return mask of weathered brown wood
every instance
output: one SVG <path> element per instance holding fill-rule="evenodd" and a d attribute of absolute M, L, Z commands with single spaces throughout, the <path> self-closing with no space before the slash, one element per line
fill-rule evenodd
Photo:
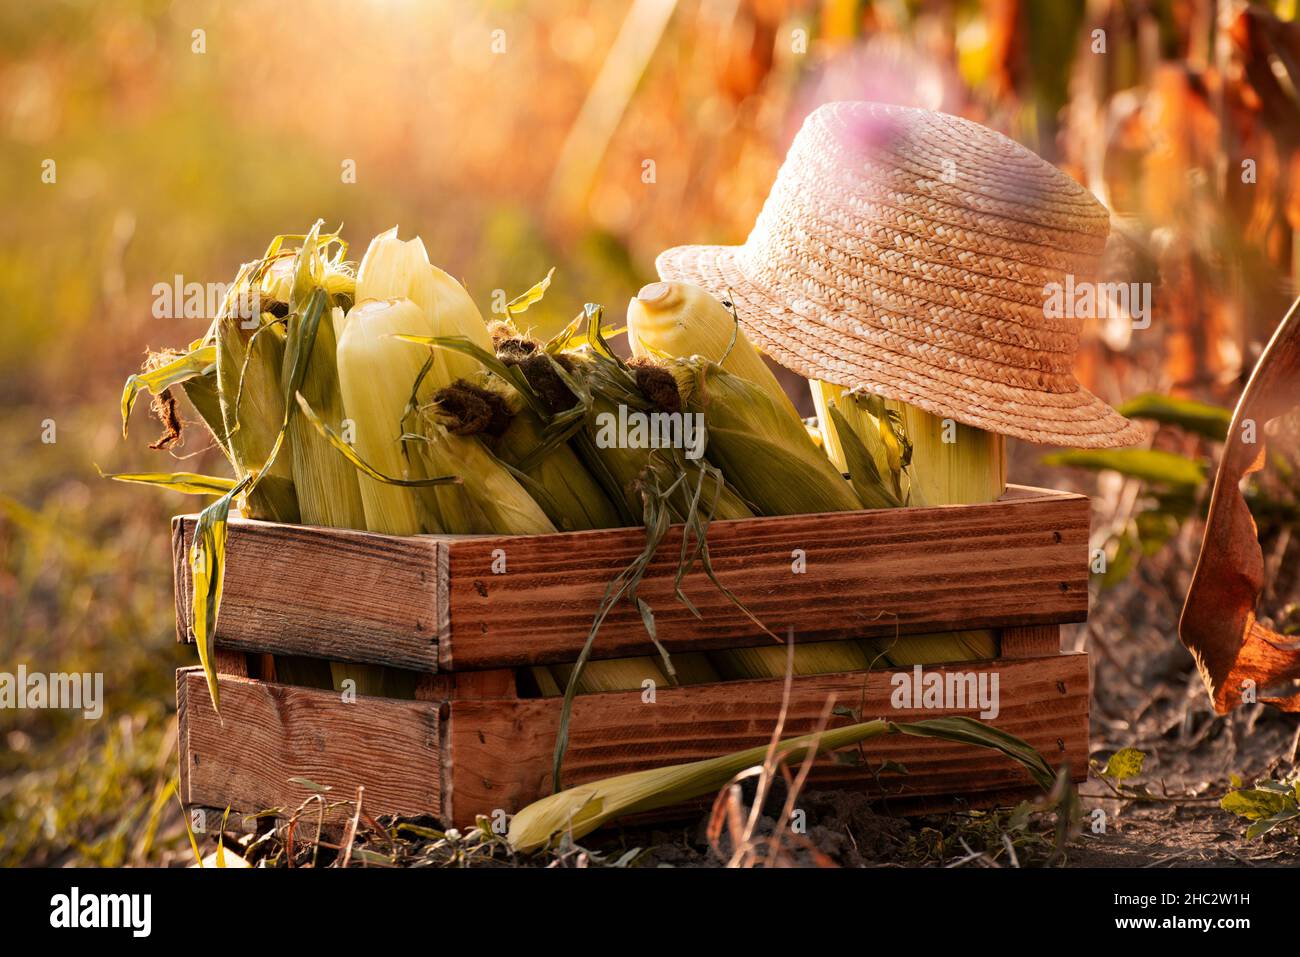
<path fill-rule="evenodd" d="M 246 653 L 217 648 L 214 654 L 214 670 L 220 674 L 230 675 L 240 677 L 250 677 L 249 661 Z M 260 671 L 258 677 L 262 676 Z"/>
<path fill-rule="evenodd" d="M 640 552 L 645 537 L 639 528 L 524 537 L 389 537 L 363 532 L 234 520 L 230 526 L 225 590 L 217 632 L 217 645 L 239 650 L 377 663 L 423 671 L 485 669 L 574 660 L 609 581 Z M 1084 496 L 1014 487 L 1002 501 L 986 505 L 888 510 L 715 522 L 708 533 L 713 569 L 750 611 L 777 633 L 792 625 L 803 640 L 1061 623 L 1086 618 L 1088 505 Z M 698 570 L 686 578 L 683 588 L 704 616 L 696 619 L 672 594 L 680 543 L 675 532 L 662 547 L 639 592 L 655 609 L 659 634 L 668 650 L 723 648 L 769 640 Z M 647 639 L 638 613 L 624 603 L 606 619 L 593 656 L 614 657 L 648 653 Z M 190 577 L 185 559 L 194 519 L 181 518 L 174 523 L 177 611 L 182 633 L 190 615 Z M 506 574 L 491 573 L 498 548 L 506 555 Z M 802 552 L 803 573 L 794 573 L 795 550 Z"/>
<path fill-rule="evenodd" d="M 338 694 L 219 675 L 221 718 L 214 713 L 201 669 L 189 668 L 177 671 L 182 801 L 188 806 L 230 806 L 248 814 L 274 808 L 291 812 L 315 792 L 290 778 L 302 778 L 332 789 L 323 796 L 328 803 L 354 800 L 358 784 L 366 786 L 366 807 L 372 814 L 441 814 L 440 705 L 433 703 L 362 697 L 349 704 Z M 348 815 L 346 808 L 332 809 L 326 818 L 338 821 Z"/>
<path fill-rule="evenodd" d="M 429 537 L 392 537 L 357 531 L 258 522 L 235 518 L 229 523 L 225 580 L 216 643 L 229 649 L 381 664 L 421 671 L 435 671 L 438 638 L 447 627 L 445 593 L 445 545 Z M 173 547 L 178 636 L 185 641 L 191 616 L 191 578 L 186 557 L 196 523 L 191 515 L 173 520 Z"/>
<path fill-rule="evenodd" d="M 1014 659 L 1054 655 L 1060 653 L 1060 627 L 1056 625 L 1037 625 L 1007 628 L 1002 629 L 999 638 L 999 656 L 1006 659 Z"/>
<path fill-rule="evenodd" d="M 755 615 L 777 634 L 792 626 L 803 640 L 1061 623 L 1087 618 L 1089 502 L 1084 496 L 1015 487 L 1006 499 L 992 504 L 885 510 L 715 522 L 707 535 L 715 574 Z M 571 661 L 577 657 L 609 580 L 640 552 L 644 534 L 634 529 L 513 538 L 488 537 L 449 543 L 451 634 L 438 648 L 441 669 L 454 670 Z M 655 609 L 658 637 L 669 650 L 699 650 L 758 643 L 768 639 L 698 570 L 685 579 L 685 592 L 703 615 L 697 619 L 671 594 L 680 548 L 679 532 L 672 533 L 662 547 L 638 591 Z M 605 621 L 593 651 L 595 658 L 652 653 L 637 610 L 623 602 Z M 491 568 L 497 549 L 505 551 L 506 574 L 494 575 Z M 806 567 L 802 574 L 793 573 L 795 550 L 801 550 Z"/>
<path fill-rule="evenodd" d="M 477 699 L 513 699 L 517 697 L 515 674 L 514 669 L 495 669 L 482 671 L 446 673 L 419 676 L 414 697 L 418 700 L 437 701 L 468 698 Z"/>
<path fill-rule="evenodd" d="M 780 711 L 781 679 L 724 683 L 660 690 L 653 705 L 643 703 L 639 692 L 580 696 L 575 700 L 565 769 L 567 786 L 640 769 L 698 760 L 767 743 Z M 479 815 L 501 809 L 509 813 L 550 792 L 550 770 L 561 701 L 549 698 L 504 702 L 462 700 L 450 702 L 445 722 L 443 807 L 452 825 L 467 826 Z M 855 768 L 823 758 L 814 772 L 812 786 L 852 786 L 905 801 L 1025 789 L 1026 774 L 1006 758 L 986 749 L 904 736 L 875 739 L 864 749 L 871 766 Z M 1055 766 L 1068 761 L 1076 781 L 1087 774 L 1089 680 L 1086 655 L 1055 655 L 1050 657 L 995 662 L 982 667 L 999 675 L 1000 713 L 990 722 L 1029 741 Z M 893 672 L 796 677 L 785 732 L 792 736 L 813 731 L 829 694 L 865 718 L 883 717 L 904 721 L 957 713 L 975 715 L 975 710 L 904 710 L 891 707 Z M 883 759 L 906 766 L 908 775 L 873 775 Z M 961 671 L 959 664 L 927 671 Z M 831 726 L 852 720 L 836 716 Z"/>

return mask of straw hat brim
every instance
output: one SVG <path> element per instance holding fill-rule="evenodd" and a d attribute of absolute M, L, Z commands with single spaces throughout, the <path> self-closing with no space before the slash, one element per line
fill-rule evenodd
<path fill-rule="evenodd" d="M 978 428 L 1036 443 L 1084 448 L 1107 448 L 1133 445 L 1143 440 L 1146 432 L 1075 381 L 1072 389 L 1047 391 L 1018 387 L 971 375 L 969 370 L 940 367 L 926 361 L 926 350 L 903 354 L 878 344 L 856 343 L 811 316 L 797 313 L 778 297 L 749 280 L 739 268 L 736 257 L 741 247 L 688 245 L 671 248 L 657 256 L 656 266 L 662 280 L 690 282 L 735 305 L 742 327 L 755 345 L 780 364 L 804 376 L 910 403 L 928 412 Z"/>

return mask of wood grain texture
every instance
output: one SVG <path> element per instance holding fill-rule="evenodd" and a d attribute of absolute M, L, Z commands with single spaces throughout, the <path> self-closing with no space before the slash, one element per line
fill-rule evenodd
<path fill-rule="evenodd" d="M 791 626 L 805 640 L 1084 621 L 1087 611 L 1089 504 L 1085 496 L 1014 487 L 1006 499 L 992 504 L 885 510 L 715 522 L 708 536 L 714 571 L 756 617 L 779 635 Z M 439 644 L 439 663 L 443 671 L 571 661 L 577 657 L 608 582 L 641 551 L 642 531 L 626 529 L 516 538 L 490 537 L 449 542 L 451 638 Z M 654 607 L 659 638 L 670 651 L 760 644 L 767 638 L 698 571 L 686 577 L 684 590 L 703 616 L 696 619 L 672 594 L 681 534 L 674 531 L 661 548 L 639 592 Z M 593 648 L 595 658 L 652 653 L 639 616 L 626 602 L 609 615 Z M 491 574 L 494 550 L 505 550 L 507 574 Z M 794 575 L 791 562 L 797 548 L 806 556 L 806 572 Z"/>
<path fill-rule="evenodd" d="M 1002 658 L 1013 659 L 1055 655 L 1060 652 L 1060 627 L 1056 625 L 1036 625 L 1001 629 L 999 637 L 999 653 Z"/>
<path fill-rule="evenodd" d="M 782 680 L 759 680 L 659 690 L 655 704 L 644 704 L 637 692 L 581 696 L 575 700 L 565 772 L 566 786 L 657 766 L 698 760 L 763 744 L 769 740 L 780 710 Z M 532 699 L 513 702 L 461 700 L 449 702 L 445 733 L 443 806 L 452 825 L 469 826 L 477 814 L 490 814 L 498 808 L 511 813 L 550 792 L 550 768 L 560 707 L 559 699 Z M 891 736 L 871 741 L 865 751 L 869 766 L 848 766 L 824 757 L 817 765 L 810 786 L 850 786 L 915 807 L 929 798 L 951 802 L 952 797 L 1020 793 L 1031 783 L 1025 773 L 1002 755 L 976 747 L 904 736 Z M 991 723 L 1029 741 L 1054 767 L 1068 761 L 1075 781 L 1087 774 L 1089 677 L 1086 654 L 991 662 L 986 669 L 999 675 L 1000 713 Z M 865 718 L 883 717 L 903 721 L 975 711 L 897 710 L 891 706 L 892 672 L 797 677 L 785 735 L 812 732 L 828 695 Z M 883 759 L 905 765 L 908 775 L 872 775 Z M 836 716 L 831 726 L 851 720 Z M 960 665 L 925 672 L 962 669 Z"/>
<path fill-rule="evenodd" d="M 293 810 L 315 792 L 289 780 L 297 776 L 333 789 L 326 796 L 327 803 L 354 800 L 358 784 L 366 787 L 365 807 L 373 814 L 441 814 L 440 709 L 439 704 L 364 697 L 349 705 L 337 694 L 220 675 L 221 718 L 213 712 L 201 669 L 190 668 L 177 671 L 177 691 L 181 795 L 186 806 L 232 807 L 246 814 L 273 808 Z M 347 817 L 342 807 L 327 815 L 332 821 Z"/>
<path fill-rule="evenodd" d="M 523 537 L 391 537 L 353 531 L 235 520 L 230 523 L 225 590 L 217 632 L 217 645 L 234 650 L 375 663 L 421 671 L 478 670 L 572 661 L 579 653 L 607 584 L 641 551 L 643 530 L 624 529 Z M 996 627 L 1051 625 L 1087 618 L 1088 500 L 1073 494 L 1014 487 L 998 503 L 768 518 L 713 523 L 708 535 L 716 576 L 770 629 L 808 640 Z M 639 592 L 654 607 L 659 637 L 670 651 L 755 645 L 770 640 L 699 571 L 687 576 L 683 589 L 703 615 L 697 619 L 672 595 L 681 534 L 674 531 L 661 548 Z M 607 618 L 592 653 L 598 658 L 652 653 L 639 616 L 625 602 Z M 187 516 L 174 521 L 175 590 L 179 632 L 184 638 L 190 618 L 190 576 L 185 558 L 195 521 Z M 506 553 L 506 574 L 492 575 L 494 551 Z M 798 549 L 807 567 L 798 575 L 791 566 Z"/>
<path fill-rule="evenodd" d="M 225 583 L 217 631 L 217 644 L 228 649 L 381 664 L 427 672 L 437 670 L 437 640 L 447 626 L 445 589 L 445 545 L 429 537 L 392 537 L 363 532 L 232 519 L 229 526 Z M 179 639 L 188 640 L 191 617 L 191 579 L 186 558 L 195 523 L 193 515 L 173 519 L 174 585 Z"/>

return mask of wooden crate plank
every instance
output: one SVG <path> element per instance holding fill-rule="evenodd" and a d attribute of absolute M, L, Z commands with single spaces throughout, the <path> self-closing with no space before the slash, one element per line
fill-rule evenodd
<path fill-rule="evenodd" d="M 571 785 L 645 768 L 698 760 L 763 744 L 769 740 L 780 710 L 782 680 L 774 679 L 659 690 L 655 704 L 643 704 L 637 692 L 579 696 L 574 704 L 565 783 Z M 462 700 L 449 703 L 443 758 L 445 769 L 443 803 L 452 824 L 463 827 L 499 808 L 510 814 L 550 791 L 550 769 L 560 708 L 559 699 L 530 699 L 512 703 Z M 1054 767 L 1068 761 L 1076 781 L 1087 774 L 1089 679 L 1086 654 L 994 662 L 985 667 L 999 675 L 1001 712 L 991 723 L 1029 741 Z M 1024 789 L 1029 779 L 1019 767 L 995 752 L 970 746 L 904 736 L 888 736 L 868 743 L 865 754 L 876 767 L 885 758 L 906 766 L 908 776 L 886 775 L 877 781 L 869 768 L 849 766 L 821 759 L 814 774 L 814 786 L 850 786 L 907 800 Z M 787 737 L 814 730 L 828 694 L 847 707 L 860 708 L 863 719 L 882 717 L 903 721 L 960 713 L 975 716 L 975 711 L 896 710 L 890 706 L 893 671 L 864 674 L 809 676 L 796 678 L 786 729 Z M 962 665 L 924 671 L 961 671 Z M 849 721 L 837 715 L 831 726 Z"/>
<path fill-rule="evenodd" d="M 346 704 L 339 694 L 220 675 L 221 718 L 214 713 L 201 669 L 189 668 L 177 671 L 182 800 L 187 806 L 232 807 L 248 814 L 279 807 L 291 812 L 314 792 L 289 779 L 299 777 L 333 789 L 325 795 L 327 802 L 354 801 L 358 784 L 366 787 L 365 807 L 371 814 L 441 814 L 440 707 L 437 703 L 369 698 Z M 329 820 L 343 820 L 347 812 L 342 808 L 328 815 Z"/>
<path fill-rule="evenodd" d="M 719 577 L 761 621 L 780 635 L 791 625 L 803 640 L 1083 621 L 1087 612 L 1089 502 L 1084 496 L 1015 487 L 1007 499 L 993 504 L 868 511 L 713 523 L 708 535 L 713 567 Z M 602 530 L 565 535 L 512 538 L 489 537 L 449 542 L 451 634 L 438 648 L 441 669 L 469 669 L 569 661 L 577 657 L 609 579 L 636 557 L 643 539 L 639 530 Z M 708 649 L 757 643 L 768 639 L 698 571 L 687 577 L 685 591 L 704 617 L 696 618 L 671 594 L 681 539 L 676 531 L 667 538 L 639 591 L 654 606 L 659 637 L 669 650 Z M 595 658 L 652 653 L 638 613 L 625 603 L 608 616 L 593 650 Z M 497 549 L 506 553 L 506 574 L 491 574 Z M 794 574 L 791 561 L 797 548 L 805 555 L 806 572 Z"/>
<path fill-rule="evenodd" d="M 1056 625 L 1037 625 L 1001 629 L 999 637 L 999 657 L 1011 659 L 1054 655 L 1060 653 L 1060 627 Z"/>
<path fill-rule="evenodd" d="M 229 526 L 225 583 L 217 631 L 217 645 L 234 650 L 308 656 L 332 660 L 369 662 L 428 672 L 437 670 L 437 641 L 447 627 L 445 592 L 445 547 L 429 537 L 394 537 L 350 530 L 288 525 L 232 519 Z M 173 520 L 173 547 L 178 637 L 186 641 L 191 614 L 191 578 L 186 557 L 196 521 L 190 515 Z"/>

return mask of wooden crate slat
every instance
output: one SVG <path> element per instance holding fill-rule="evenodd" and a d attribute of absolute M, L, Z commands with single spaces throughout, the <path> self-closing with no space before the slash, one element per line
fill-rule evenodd
<path fill-rule="evenodd" d="M 638 692 L 582 696 L 575 699 L 566 764 L 566 785 L 661 765 L 697 760 L 767 743 L 779 712 L 782 682 L 777 679 L 659 690 L 655 704 L 642 704 Z M 532 699 L 504 705 L 498 701 L 457 700 L 449 703 L 443 762 L 447 779 L 443 801 L 452 823 L 462 826 L 499 808 L 510 814 L 549 791 L 551 760 L 560 708 L 558 699 Z M 1087 776 L 1089 679 L 1086 655 L 1058 655 L 979 665 L 999 672 L 1001 712 L 991 723 L 1028 740 L 1055 766 L 1068 761 L 1076 781 Z M 874 763 L 886 758 L 907 766 L 909 776 L 885 778 L 886 791 L 881 792 L 869 770 L 822 760 L 814 774 L 818 785 L 849 784 L 882 793 L 901 790 L 912 797 L 1025 787 L 1026 774 L 995 751 L 899 735 L 869 741 L 865 751 Z M 786 735 L 812 732 L 829 693 L 847 707 L 863 707 L 862 716 L 914 720 L 961 712 L 893 710 L 890 705 L 892 671 L 865 675 L 806 676 L 795 679 Z M 965 669 L 960 664 L 925 672 Z M 834 717 L 832 725 L 848 722 L 848 718 Z"/>
<path fill-rule="evenodd" d="M 1060 627 L 1056 625 L 1034 625 L 1002 629 L 999 635 L 999 657 L 1010 659 L 1054 655 L 1060 652 Z"/>
<path fill-rule="evenodd" d="M 571 661 L 577 656 L 608 582 L 640 552 L 644 538 L 639 528 L 542 536 L 392 537 L 353 531 L 235 520 L 230 523 L 225 590 L 217 632 L 218 645 L 236 650 L 369 662 L 423 671 L 485 669 Z M 1084 496 L 1013 486 L 1004 501 L 983 505 L 869 511 L 718 522 L 709 531 L 710 554 L 716 574 L 758 618 L 779 634 L 792 625 L 802 640 L 997 627 L 1052 625 L 1086 618 L 1088 503 Z M 672 595 L 680 538 L 672 533 L 640 588 L 655 609 L 660 638 L 670 650 L 725 648 L 770 641 L 698 571 L 687 577 L 684 589 L 704 617 L 696 618 Z M 648 644 L 639 615 L 624 603 L 608 617 L 593 651 L 595 658 L 647 654 Z M 190 577 L 184 557 L 195 526 L 192 516 L 174 525 L 178 630 L 184 640 L 190 618 Z M 795 548 L 805 554 L 806 572 L 792 572 Z M 504 553 L 506 574 L 492 574 L 493 562 Z"/>
<path fill-rule="evenodd" d="M 1007 500 L 987 505 L 869 511 L 714 523 L 708 536 L 712 565 L 718 576 L 762 622 L 780 634 L 791 625 L 803 640 L 1083 621 L 1087 612 L 1089 504 L 1083 496 L 1023 489 Z M 620 530 L 525 538 L 484 538 L 454 542 L 449 549 L 452 635 L 438 650 L 442 669 L 470 669 L 573 660 L 578 654 L 609 579 L 640 552 L 641 532 Z M 671 595 L 681 537 L 669 535 L 639 592 L 655 609 L 658 634 L 669 651 L 723 648 L 768 640 L 699 572 L 688 577 L 685 591 L 704 617 L 696 618 Z M 637 611 L 623 603 L 607 618 L 593 650 L 595 658 L 651 653 Z M 806 553 L 806 573 L 792 574 L 793 549 Z M 506 554 L 506 575 L 490 573 L 498 548 Z"/>
<path fill-rule="evenodd" d="M 445 547 L 428 537 L 394 537 L 362 532 L 231 519 L 229 527 L 225 581 L 218 627 L 218 645 L 236 650 L 310 656 L 332 660 L 376 663 L 428 672 L 437 668 L 437 642 L 447 628 Z M 187 641 L 191 610 L 191 578 L 186 557 L 195 526 L 193 515 L 173 519 L 173 550 L 178 639 Z"/>
<path fill-rule="evenodd" d="M 372 814 L 441 814 L 440 704 L 372 698 L 349 704 L 336 693 L 267 683 L 226 675 L 219 676 L 221 719 L 214 713 L 201 669 L 189 668 L 176 672 L 182 801 L 188 806 L 230 807 L 247 814 L 274 808 L 293 810 L 314 792 L 290 779 L 297 776 L 333 789 L 324 796 L 327 802 L 355 800 L 357 785 L 365 785 L 365 806 Z M 340 809 L 326 818 L 337 821 L 347 815 Z M 314 806 L 306 818 L 315 821 L 317 812 Z"/>

